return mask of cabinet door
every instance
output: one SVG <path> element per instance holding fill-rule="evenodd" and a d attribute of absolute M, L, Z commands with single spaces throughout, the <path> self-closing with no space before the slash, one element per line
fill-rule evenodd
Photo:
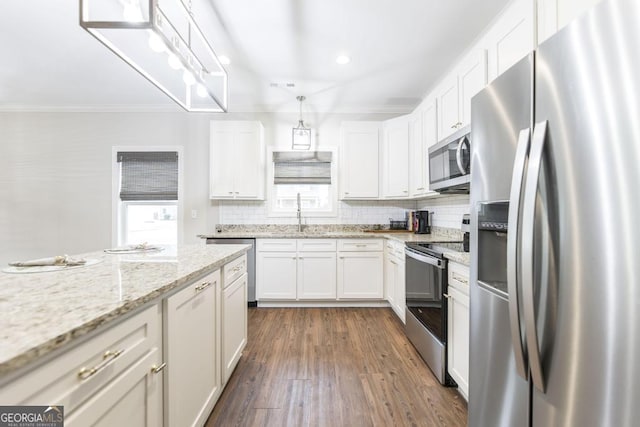
<path fill-rule="evenodd" d="M 429 148 L 438 143 L 437 116 L 437 106 L 435 100 L 427 104 L 422 112 L 423 140 L 424 151 L 422 160 L 423 164 L 424 183 L 426 188 L 423 194 L 437 194 L 437 192 L 429 190 L 430 179 L 429 172 Z"/>
<path fill-rule="evenodd" d="M 395 306 L 394 310 L 400 319 L 404 324 L 406 322 L 405 317 L 406 296 L 405 291 L 406 287 L 405 282 L 405 265 L 404 261 L 398 258 L 394 257 L 394 261 L 396 265 L 395 274 Z"/>
<path fill-rule="evenodd" d="M 114 380 L 103 387 L 91 398 L 65 418 L 65 425 L 70 427 L 99 426 L 107 427 L 112 426 L 155 427 L 163 424 L 162 411 L 163 386 L 162 377 L 162 371 L 155 373 L 151 370 L 161 364 L 159 348 L 154 348 L 147 355 Z"/>
<path fill-rule="evenodd" d="M 463 127 L 470 124 L 471 102 L 471 98 L 486 86 L 487 80 L 487 58 L 485 49 L 480 49 L 471 53 L 461 64 L 458 70 L 460 101 L 460 106 L 459 121 Z"/>
<path fill-rule="evenodd" d="M 336 252 L 306 252 L 298 254 L 297 273 L 297 293 L 298 299 L 336 299 L 336 283 L 337 279 Z"/>
<path fill-rule="evenodd" d="M 220 392 L 221 386 L 220 376 L 219 335 L 219 321 L 216 314 L 220 312 L 220 274 L 219 270 L 165 299 L 165 306 L 165 352 L 167 365 L 166 411 L 169 426 L 186 426 L 205 421 Z"/>
<path fill-rule="evenodd" d="M 341 131 L 340 160 L 341 186 L 340 199 L 375 199 L 379 197 L 379 122 L 365 122 L 359 123 L 347 122 L 342 124 Z"/>
<path fill-rule="evenodd" d="M 448 310 L 448 367 L 449 373 L 457 383 L 460 391 L 466 399 L 468 396 L 469 360 L 469 297 L 461 292 L 452 287 L 449 287 Z"/>
<path fill-rule="evenodd" d="M 296 273 L 297 269 L 296 265 L 297 257 L 295 252 L 258 252 L 256 262 L 256 293 L 259 300 L 269 299 L 284 300 L 295 300 L 297 296 L 296 287 L 297 275 Z"/>
<path fill-rule="evenodd" d="M 383 286 L 383 256 L 382 252 L 340 252 L 338 255 L 338 299 L 381 299 L 384 297 Z"/>
<path fill-rule="evenodd" d="M 395 311 L 395 306 L 396 270 L 397 266 L 392 257 L 388 254 L 386 254 L 384 264 L 384 284 L 386 296 L 387 300 L 391 306 Z"/>
<path fill-rule="evenodd" d="M 453 73 L 442 83 L 437 97 L 438 109 L 438 138 L 442 139 L 456 131 L 460 124 L 459 117 L 459 102 L 458 79 L 457 74 Z"/>
<path fill-rule="evenodd" d="M 224 288 L 222 294 L 222 382 L 223 386 L 227 382 L 238 362 L 246 345 L 247 339 L 247 286 L 248 276 L 246 273 Z"/>
<path fill-rule="evenodd" d="M 384 192 L 383 196 L 389 198 L 405 198 L 409 196 L 409 169 L 408 165 L 409 159 L 409 130 L 407 117 L 401 117 L 396 119 L 390 120 L 385 123 L 385 129 L 383 167 L 383 186 Z"/>
<path fill-rule="evenodd" d="M 491 67 L 490 74 L 491 79 L 497 77 L 521 59 L 531 52 L 534 47 L 534 9 L 529 1 L 523 0 L 517 0 L 510 3 L 491 30 L 491 34 L 488 39 L 489 54 Z"/>
<path fill-rule="evenodd" d="M 423 111 L 418 111 L 409 118 L 409 154 L 410 184 L 410 196 L 422 196 L 428 189 L 428 182 L 425 182 L 425 175 L 424 171 L 426 162 L 425 147 L 423 133 Z"/>
<path fill-rule="evenodd" d="M 234 194 L 236 199 L 264 199 L 264 159 L 265 155 L 262 140 L 262 125 L 258 122 L 239 122 L 237 125 L 234 144 L 235 144 L 236 156 L 233 162 L 234 174 Z"/>
<path fill-rule="evenodd" d="M 235 197 L 234 176 L 239 166 L 236 159 L 236 151 L 234 139 L 234 122 L 215 121 L 211 123 L 210 130 L 210 198 L 215 199 L 231 199 Z"/>

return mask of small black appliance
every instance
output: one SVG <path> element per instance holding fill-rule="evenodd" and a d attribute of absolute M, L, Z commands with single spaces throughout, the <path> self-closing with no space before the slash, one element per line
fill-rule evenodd
<path fill-rule="evenodd" d="M 465 252 L 469 252 L 469 248 L 470 226 L 470 215 L 468 214 L 464 214 L 463 217 L 462 221 L 461 230 L 463 233 L 463 244 L 464 250 Z"/>
<path fill-rule="evenodd" d="M 416 234 L 431 234 L 430 218 L 429 211 L 422 210 L 415 212 L 415 224 L 416 222 L 415 231 Z"/>

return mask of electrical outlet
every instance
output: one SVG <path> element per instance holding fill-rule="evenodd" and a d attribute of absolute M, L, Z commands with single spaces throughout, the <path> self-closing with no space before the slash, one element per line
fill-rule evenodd
<path fill-rule="evenodd" d="M 196 219 L 197 217 L 197 210 L 193 209 L 191 211 L 191 217 L 192 219 Z"/>

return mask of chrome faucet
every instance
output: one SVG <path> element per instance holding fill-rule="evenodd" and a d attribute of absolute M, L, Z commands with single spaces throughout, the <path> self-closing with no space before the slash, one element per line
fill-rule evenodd
<path fill-rule="evenodd" d="M 298 228 L 298 232 L 301 232 L 302 230 L 302 226 L 301 222 L 302 218 L 301 207 L 301 200 L 300 193 L 297 193 L 297 210 Z"/>

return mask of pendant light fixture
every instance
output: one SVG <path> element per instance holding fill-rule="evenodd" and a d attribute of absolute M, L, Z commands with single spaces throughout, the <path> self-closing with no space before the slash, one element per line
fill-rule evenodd
<path fill-rule="evenodd" d="M 205 0 L 80 0 L 80 25 L 103 44 L 184 109 L 191 112 L 227 112 L 228 100 L 228 78 L 227 73 L 198 24 L 198 17 L 193 13 L 192 2 L 198 1 L 206 5 Z"/>
<path fill-rule="evenodd" d="M 300 114 L 299 119 L 298 126 L 292 129 L 292 149 L 297 150 L 309 150 L 311 146 L 311 129 L 306 127 L 305 126 L 302 117 L 302 103 L 307 98 L 304 96 L 297 96 L 296 98 L 300 104 L 299 110 Z"/>

